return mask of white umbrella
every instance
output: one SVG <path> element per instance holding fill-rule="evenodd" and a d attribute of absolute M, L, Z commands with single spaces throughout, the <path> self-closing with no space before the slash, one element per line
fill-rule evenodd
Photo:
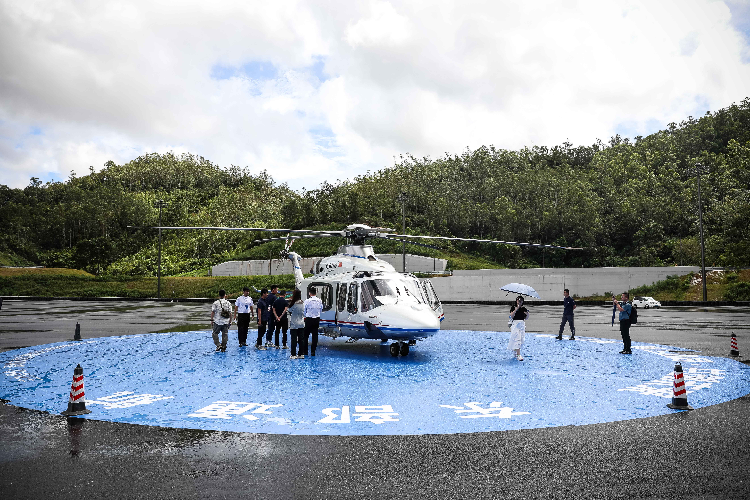
<path fill-rule="evenodd" d="M 518 283 L 511 283 L 499 288 L 502 290 L 511 293 L 515 293 L 535 298 L 540 298 L 539 294 L 530 286 L 524 284 Z"/>

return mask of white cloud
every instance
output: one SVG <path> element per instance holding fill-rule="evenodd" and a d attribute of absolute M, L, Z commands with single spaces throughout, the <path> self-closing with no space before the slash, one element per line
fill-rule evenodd
<path fill-rule="evenodd" d="M 374 0 L 370 2 L 371 15 L 366 18 L 362 18 L 347 26 L 345 30 L 345 39 L 352 46 L 380 45 L 393 46 L 401 45 L 409 39 L 412 31 L 409 19 L 399 14 L 390 2 Z"/>
<path fill-rule="evenodd" d="M 0 0 L 0 183 L 22 188 L 31 176 L 64 179 L 72 169 L 81 175 L 109 160 L 122 164 L 147 151 L 190 151 L 223 166 L 246 165 L 255 171 L 267 169 L 277 181 L 308 188 L 390 165 L 400 153 L 436 156 L 490 144 L 510 150 L 535 144 L 552 146 L 567 140 L 584 146 L 618 133 L 645 134 L 676 121 L 735 103 L 750 95 L 747 40 L 735 27 L 748 25 L 749 11 L 717 0 L 526 2 L 503 0 L 492 2 L 425 1 L 309 2 L 97 2 Z"/>

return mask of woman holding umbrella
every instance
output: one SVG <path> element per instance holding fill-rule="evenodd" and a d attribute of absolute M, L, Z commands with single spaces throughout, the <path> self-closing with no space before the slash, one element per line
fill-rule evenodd
<path fill-rule="evenodd" d="M 523 296 L 519 295 L 516 300 L 516 304 L 510 308 L 510 319 L 512 322 L 510 340 L 509 339 L 508 349 L 514 351 L 518 361 L 523 361 L 523 357 L 520 352 L 521 347 L 523 343 L 525 335 L 525 321 L 529 316 L 529 311 L 524 305 L 524 300 Z"/>

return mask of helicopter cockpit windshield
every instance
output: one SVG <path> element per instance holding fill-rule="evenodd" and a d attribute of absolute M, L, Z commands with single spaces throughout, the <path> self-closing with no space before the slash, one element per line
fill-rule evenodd
<path fill-rule="evenodd" d="M 420 304 L 425 302 L 425 298 L 423 294 L 422 288 L 418 280 L 411 278 L 411 279 L 405 276 L 401 282 L 402 285 L 407 296 L 413 299 Z"/>

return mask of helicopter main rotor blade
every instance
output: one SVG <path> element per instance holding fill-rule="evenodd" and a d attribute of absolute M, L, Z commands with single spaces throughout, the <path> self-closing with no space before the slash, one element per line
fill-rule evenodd
<path fill-rule="evenodd" d="M 389 238 L 383 235 L 379 235 L 378 238 L 380 238 L 395 241 L 401 241 L 411 245 L 414 245 L 433 249 L 443 251 L 446 249 L 422 243 L 416 242 L 403 239 Z"/>
<path fill-rule="evenodd" d="M 552 248 L 568 250 L 585 250 L 581 247 L 568 247 L 552 245 L 547 245 L 535 243 L 511 242 L 507 241 L 466 238 L 452 237 L 430 236 L 409 235 L 393 234 L 388 234 L 383 236 L 390 239 L 417 238 L 421 239 L 438 240 L 455 241 L 484 243 L 503 244 L 517 246 L 524 246 L 540 248 Z"/>
<path fill-rule="evenodd" d="M 291 236 L 292 240 L 304 238 L 312 238 L 335 237 L 343 237 L 342 235 L 336 234 L 298 234 L 300 235 Z M 275 238 L 268 238 L 256 240 L 252 241 L 252 243 L 261 243 L 273 241 L 286 241 L 290 237 L 277 237 Z"/>
<path fill-rule="evenodd" d="M 309 230 L 299 229 L 301 230 L 285 229 L 255 228 L 247 227 L 230 227 L 208 226 L 128 226 L 126 227 L 144 229 L 142 228 L 169 230 L 216 230 L 239 231 L 262 232 L 292 233 L 311 234 L 317 234 L 332 235 L 333 232 L 338 236 L 345 236 L 344 231 L 327 231 Z"/>

